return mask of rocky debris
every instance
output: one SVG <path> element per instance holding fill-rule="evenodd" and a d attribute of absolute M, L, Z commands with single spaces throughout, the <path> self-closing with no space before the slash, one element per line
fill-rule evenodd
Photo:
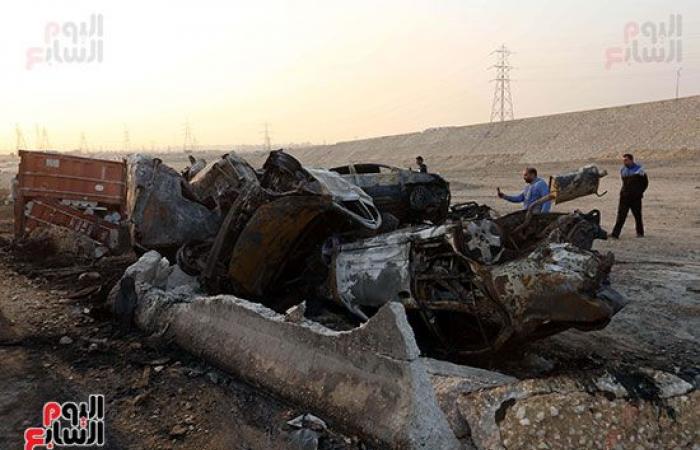
<path fill-rule="evenodd" d="M 184 437 L 187 433 L 188 432 L 188 428 L 180 424 L 177 424 L 170 429 L 169 434 L 171 437 L 176 438 L 180 438 Z"/>
<path fill-rule="evenodd" d="M 318 432 L 327 430 L 326 422 L 310 413 L 306 413 L 295 418 L 287 422 L 287 424 L 293 427 L 298 428 L 308 428 Z"/>
<path fill-rule="evenodd" d="M 304 316 L 306 311 L 306 302 L 303 302 L 290 308 L 285 312 L 285 320 L 290 321 L 288 322 L 298 323 L 304 320 Z"/>
<path fill-rule="evenodd" d="M 59 340 L 59 344 L 62 345 L 69 345 L 73 343 L 73 339 L 68 336 L 62 336 Z"/>
<path fill-rule="evenodd" d="M 319 448 L 346 448 L 345 445 L 341 446 L 333 445 L 333 441 L 338 441 L 338 436 L 334 436 L 329 430 L 325 421 L 310 413 L 306 413 L 298 416 L 293 419 L 286 422 L 287 425 L 295 430 L 290 432 L 288 440 L 290 449 L 307 450 L 315 450 Z M 343 438 L 344 444 L 349 444 L 353 441 L 348 438 Z"/>
<path fill-rule="evenodd" d="M 628 392 L 623 385 L 618 382 L 609 372 L 597 378 L 594 382 L 596 387 L 601 392 L 610 394 L 618 398 L 628 397 Z"/>
<path fill-rule="evenodd" d="M 141 388 L 141 389 L 145 388 L 149 385 L 151 376 L 152 370 L 150 366 L 145 366 L 140 376 L 134 381 L 133 387 L 137 389 Z"/>
<path fill-rule="evenodd" d="M 655 370 L 643 369 L 643 372 L 652 377 L 658 389 L 658 394 L 660 398 L 666 399 L 686 394 L 692 390 L 693 390 L 693 385 L 678 377 L 672 374 Z"/>

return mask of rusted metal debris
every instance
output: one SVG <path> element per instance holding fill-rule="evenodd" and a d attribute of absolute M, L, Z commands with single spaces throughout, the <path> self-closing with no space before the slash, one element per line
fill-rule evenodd
<path fill-rule="evenodd" d="M 328 237 L 338 234 L 355 234 L 359 236 L 378 231 L 382 222 L 381 215 L 368 194 L 333 171 L 304 168 L 296 159 L 280 150 L 271 153 L 260 172 L 256 171 L 237 155 L 227 155 L 203 170 L 190 182 L 158 162 L 141 157 L 129 163 L 129 171 L 138 182 L 130 184 L 130 205 L 133 209 L 132 219 L 135 241 L 146 249 L 177 248 L 177 262 L 186 273 L 199 276 L 210 292 L 235 292 L 247 298 L 260 299 L 285 295 L 295 279 L 307 280 L 299 270 L 304 268 L 306 252 L 318 250 Z M 148 213 L 161 211 L 169 217 L 147 217 Z M 163 178 L 165 186 L 151 182 L 155 175 Z M 197 222 L 206 225 L 194 231 Z M 191 220 L 195 214 L 201 214 L 196 220 Z"/>
<path fill-rule="evenodd" d="M 190 166 L 180 173 L 153 158 L 135 154 L 124 163 L 84 161 L 89 169 L 102 167 L 102 177 L 73 175 L 81 182 L 75 192 L 61 193 L 59 178 L 66 175 L 52 166 L 77 162 L 48 155 L 24 155 L 19 178 L 22 230 L 42 221 L 71 228 L 113 248 L 120 225 L 128 223 L 132 245 L 139 250 L 157 250 L 176 262 L 184 272 L 197 278 L 208 293 L 231 293 L 282 311 L 305 300 L 333 309 L 335 305 L 356 323 L 369 319 L 384 303 L 402 302 L 425 349 L 447 355 L 470 355 L 498 351 L 510 345 L 554 334 L 567 328 L 594 329 L 604 327 L 625 302 L 609 285 L 608 277 L 615 258 L 592 250 L 593 240 L 604 238 L 599 212 L 534 214 L 524 210 L 498 218 L 488 206 L 470 202 L 450 206 L 449 184 L 438 175 L 417 173 L 379 164 L 356 164 L 328 170 L 307 168 L 282 149 L 271 153 L 259 171 L 237 154 L 227 154 L 209 164 L 191 157 Z M 601 171 L 589 165 L 577 172 L 551 178 L 552 198 L 559 203 L 597 192 Z M 72 202 L 108 204 L 103 210 L 122 214 L 115 224 L 96 213 L 87 217 Z M 40 170 L 26 169 L 41 159 L 46 159 Z"/>
<path fill-rule="evenodd" d="M 81 157 L 48 152 L 21 151 L 19 153 L 20 161 L 17 176 L 13 186 L 15 236 L 18 240 L 27 237 L 34 229 L 46 227 L 59 227 L 81 235 L 90 240 L 99 248 L 115 253 L 119 253 L 129 248 L 124 221 L 126 210 L 126 166 L 124 162 Z"/>
<path fill-rule="evenodd" d="M 433 347 L 442 352 L 463 355 L 498 350 L 509 344 L 550 335 L 568 328 L 601 329 L 624 304 L 622 297 L 609 287 L 608 278 L 613 261 L 612 253 L 602 254 L 589 250 L 592 240 L 604 235 L 597 222 L 597 214 L 543 214 L 527 228 L 533 235 L 515 242 L 509 235 L 510 229 L 524 219 L 524 214 L 516 213 L 497 220 L 454 221 L 442 226 L 406 229 L 364 240 L 341 244 L 333 250 L 332 273 L 327 282 L 334 299 L 359 316 L 389 301 L 399 301 L 413 314 Z"/>
<path fill-rule="evenodd" d="M 574 172 L 551 177 L 550 182 L 550 190 L 553 194 L 553 198 L 556 204 L 562 203 L 582 197 L 594 194 L 600 196 L 604 195 L 607 191 L 601 194 L 598 194 L 600 178 L 607 176 L 607 171 L 598 169 L 596 165 L 587 165 Z"/>
<path fill-rule="evenodd" d="M 244 159 L 234 154 L 225 154 L 220 159 L 209 164 L 189 180 L 191 190 L 200 201 L 209 208 L 216 209 L 221 213 L 227 211 L 244 185 L 252 183 L 258 184 L 257 176 L 254 168 L 247 163 Z"/>
<path fill-rule="evenodd" d="M 128 176 L 127 204 L 129 216 L 130 232 L 132 244 L 138 249 L 158 250 L 167 255 L 173 255 L 182 244 L 190 240 L 203 240 L 211 238 L 216 235 L 221 222 L 219 214 L 201 203 L 193 193 L 189 184 L 178 172 L 162 163 L 160 159 L 147 157 L 143 155 L 134 155 L 127 160 Z"/>
<path fill-rule="evenodd" d="M 280 150 L 272 153 L 258 172 L 238 155 L 226 155 L 199 172 L 190 182 L 154 161 L 138 160 L 140 169 L 130 164 L 130 174 L 137 171 L 139 194 L 133 200 L 143 211 L 131 217 L 137 230 L 161 230 L 150 234 L 141 231 L 139 243 L 147 248 L 155 248 L 144 236 L 168 237 L 171 245 L 180 244 L 176 261 L 187 274 L 196 275 L 209 293 L 228 292 L 282 311 L 305 300 L 342 305 L 360 321 L 366 320 L 381 306 L 394 300 L 406 306 L 418 333 L 428 348 L 444 354 L 467 355 L 498 351 L 509 345 L 553 334 L 568 328 L 595 329 L 603 327 L 625 302 L 609 285 L 608 279 L 614 256 L 592 251 L 593 239 L 605 238 L 598 212 L 531 214 L 524 210 L 495 219 L 490 208 L 472 202 L 449 207 L 449 187 L 441 178 L 417 179 L 415 174 L 382 165 L 353 165 L 328 170 L 304 168 L 294 157 Z M 556 194 L 564 201 L 597 191 L 599 173 L 595 167 L 586 167 L 575 175 L 552 178 Z M 383 218 L 392 217 L 397 230 L 381 228 Z M 171 220 L 176 217 L 195 218 L 195 211 L 202 211 L 196 220 Z M 160 175 L 164 187 L 151 180 Z M 146 215 L 155 211 L 168 217 Z M 434 224 L 414 225 L 432 220 Z"/>

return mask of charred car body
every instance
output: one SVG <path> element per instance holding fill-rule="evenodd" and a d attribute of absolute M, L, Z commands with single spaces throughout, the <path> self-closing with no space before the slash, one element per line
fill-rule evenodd
<path fill-rule="evenodd" d="M 364 321 L 386 302 L 402 302 L 425 350 L 450 355 L 470 355 L 497 351 L 509 345 L 553 334 L 568 328 L 597 329 L 604 327 L 625 302 L 607 283 L 614 256 L 591 250 L 594 238 L 605 238 L 598 213 L 536 214 L 522 211 L 495 219 L 480 205 L 454 209 L 448 216 L 449 188 L 442 178 L 418 179 L 424 175 L 390 168 L 389 177 L 376 179 L 366 189 L 357 165 L 345 175 L 340 167 L 333 170 L 304 168 L 296 159 L 280 150 L 272 152 L 259 172 L 238 156 L 229 154 L 197 173 L 191 181 L 145 157 L 130 159 L 132 220 L 138 245 L 147 248 L 159 245 L 177 249 L 177 263 L 185 273 L 199 277 L 202 286 L 210 293 L 231 293 L 281 311 L 307 300 L 344 313 L 352 323 Z M 599 172 L 589 167 L 569 185 L 553 178 L 553 201 L 563 201 L 597 191 Z M 386 232 L 381 220 L 394 212 L 400 223 L 431 221 L 435 224 L 414 225 Z M 401 202 L 416 202 L 423 188 L 430 188 L 433 208 L 400 208 Z M 160 213 L 178 218 L 197 212 L 201 227 L 200 234 L 189 233 L 189 219 L 163 220 Z M 156 186 L 151 180 L 167 175 L 167 187 Z"/>
<path fill-rule="evenodd" d="M 360 187 L 372 197 L 378 209 L 393 221 L 398 221 L 397 226 L 408 224 L 418 224 L 427 221 L 437 225 L 443 223 L 447 217 L 450 201 L 449 183 L 440 176 L 436 174 L 417 172 L 381 164 L 351 164 L 330 169 L 340 174 L 343 178 Z"/>
<path fill-rule="evenodd" d="M 416 328 L 423 331 L 423 343 L 444 354 L 470 355 L 499 350 L 504 346 L 550 335 L 571 327 L 586 330 L 603 328 L 624 304 L 622 297 L 609 287 L 608 276 L 613 263 L 613 256 L 592 251 L 589 244 L 604 234 L 597 222 L 598 214 L 543 214 L 527 227 L 527 233 L 514 237 L 512 222 L 521 224 L 525 214 L 516 213 L 501 220 L 480 220 L 402 230 L 368 239 L 339 245 L 334 249 L 329 287 L 335 300 L 360 317 L 389 301 L 398 301 L 404 304 Z"/>

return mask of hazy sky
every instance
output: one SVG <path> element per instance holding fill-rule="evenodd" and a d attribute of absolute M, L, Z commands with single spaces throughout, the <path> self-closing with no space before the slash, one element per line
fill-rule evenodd
<path fill-rule="evenodd" d="M 699 0 L 649 1 L 638 0 L 424 1 L 312 1 L 308 0 L 214 1 L 28 1 L 6 1 L 0 20 L 0 61 L 2 72 L 0 120 L 0 150 L 14 150 L 16 125 L 22 129 L 27 147 L 37 147 L 36 130 L 46 128 L 53 149 L 78 148 L 83 132 L 90 148 L 118 149 L 122 145 L 125 127 L 129 132 L 132 148 L 182 146 L 186 121 L 200 144 L 256 144 L 262 142 L 262 124 L 269 121 L 273 142 L 319 143 L 422 130 L 431 127 L 488 122 L 493 94 L 492 50 L 504 43 L 513 51 L 512 92 L 516 118 L 674 97 L 677 67 L 682 66 L 681 95 L 700 94 L 700 4 Z M 605 49 L 623 46 L 623 29 L 628 22 L 669 22 L 670 14 L 681 14 L 683 62 L 617 64 L 606 71 Z M 91 13 L 103 15 L 102 43 L 102 63 L 47 63 L 44 50 L 55 40 L 61 49 L 73 46 L 64 24 L 89 22 Z M 34 66 L 27 70 L 28 52 L 37 47 Z M 89 49 L 89 39 L 76 47 Z"/>

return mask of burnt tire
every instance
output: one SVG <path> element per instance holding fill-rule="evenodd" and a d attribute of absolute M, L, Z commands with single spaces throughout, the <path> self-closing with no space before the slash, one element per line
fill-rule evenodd
<path fill-rule="evenodd" d="M 424 211 L 432 206 L 436 201 L 436 200 L 431 190 L 426 186 L 415 186 L 411 191 L 409 200 L 411 209 L 417 211 Z"/>
<path fill-rule="evenodd" d="M 409 200 L 410 206 L 414 216 L 423 220 L 427 220 L 436 225 L 442 224 L 448 218 L 450 197 L 449 191 L 445 192 L 440 186 L 418 185 L 413 188 L 410 194 Z"/>

